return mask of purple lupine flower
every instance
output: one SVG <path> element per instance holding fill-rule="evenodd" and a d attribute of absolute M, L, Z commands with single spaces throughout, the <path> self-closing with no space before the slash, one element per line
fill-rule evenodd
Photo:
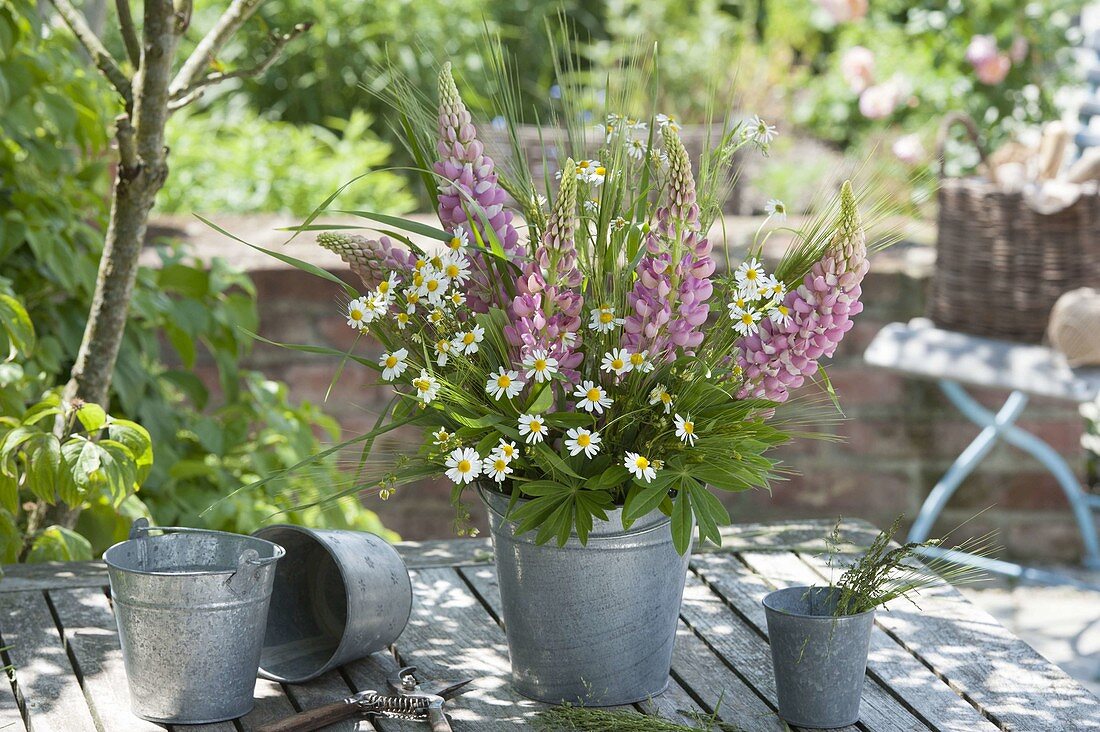
<path fill-rule="evenodd" d="M 583 278 L 577 265 L 577 253 L 575 245 L 577 183 L 572 159 L 565 164 L 557 198 L 532 260 L 526 264 L 517 286 L 518 293 L 512 303 L 512 323 L 504 329 L 506 336 L 513 345 L 520 347 L 522 356 L 536 349 L 544 349 L 558 361 L 559 367 L 567 375 L 574 372 L 584 357 L 573 350 L 574 343 L 571 334 L 576 334 L 580 327 L 583 298 L 578 289 Z"/>
<path fill-rule="evenodd" d="M 451 231 L 461 227 L 469 233 L 471 242 L 476 242 L 475 230 L 487 247 L 489 239 L 484 224 L 486 220 L 495 233 L 507 256 L 515 261 L 523 255 L 518 233 L 512 223 L 513 213 L 504 207 L 506 193 L 498 182 L 492 159 L 484 154 L 484 147 L 476 136 L 476 129 L 456 87 L 449 62 L 444 64 L 439 75 L 439 139 L 437 145 L 438 161 L 434 166 L 435 172 L 445 180 L 438 186 L 439 218 L 444 228 Z M 467 302 L 474 311 L 485 312 L 490 304 L 490 293 L 501 293 L 501 288 L 491 284 L 488 268 L 482 252 L 470 251 L 472 281 L 467 290 Z"/>
<path fill-rule="evenodd" d="M 669 161 L 670 171 L 666 205 L 657 210 L 655 227 L 647 236 L 646 245 L 648 253 L 637 266 L 638 279 L 627 300 L 631 311 L 624 326 L 623 345 L 634 350 L 647 348 L 656 355 L 664 352 L 671 346 L 692 350 L 703 341 L 700 328 L 709 315 L 708 301 L 713 289 L 709 278 L 715 266 L 710 256 L 711 245 L 701 230 L 695 186 L 689 157 L 675 130 L 670 126 L 662 130 Z"/>
<path fill-rule="evenodd" d="M 319 245 L 339 255 L 359 278 L 367 290 L 375 289 L 391 271 L 397 272 L 400 277 L 405 278 L 405 273 L 412 269 L 416 261 L 416 255 L 411 252 L 395 246 L 386 235 L 374 240 L 364 236 L 325 232 L 318 235 L 316 240 Z"/>
<path fill-rule="evenodd" d="M 762 323 L 757 333 L 742 339 L 737 360 L 744 382 L 738 398 L 757 397 L 783 403 L 788 398 L 790 390 L 800 387 L 807 376 L 816 373 L 820 358 L 831 357 L 844 335 L 853 325 L 852 317 L 862 311 L 861 282 L 869 268 L 864 234 L 850 182 L 845 182 L 841 192 L 841 203 L 836 234 L 822 257 L 805 277 L 801 286 L 786 295 L 783 305 L 790 311 L 791 319 L 784 327 L 771 320 Z"/>

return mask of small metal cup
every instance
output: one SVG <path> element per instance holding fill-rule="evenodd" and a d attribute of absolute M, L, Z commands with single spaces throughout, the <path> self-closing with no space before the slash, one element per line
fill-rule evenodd
<path fill-rule="evenodd" d="M 412 589 L 408 572 L 398 552 L 380 537 L 366 532 L 339 530 L 317 530 L 288 525 L 274 525 L 258 529 L 253 535 L 282 546 L 287 554 L 276 570 L 265 639 L 260 659 L 260 676 L 282 682 L 303 683 L 339 666 L 388 647 L 399 637 L 408 621 L 412 605 Z"/>

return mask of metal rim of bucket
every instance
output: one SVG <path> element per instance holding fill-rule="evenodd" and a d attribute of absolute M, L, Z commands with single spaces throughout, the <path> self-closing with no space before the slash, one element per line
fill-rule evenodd
<path fill-rule="evenodd" d="M 588 534 L 588 543 L 598 542 L 602 540 L 617 539 L 644 535 L 655 531 L 667 529 L 668 525 L 671 521 L 671 517 L 661 514 L 662 518 L 654 523 L 645 525 L 639 528 L 624 529 L 620 531 L 598 533 L 594 530 Z M 516 521 L 505 513 L 501 513 L 494 505 L 489 496 L 511 500 L 511 496 L 481 484 L 476 487 L 487 509 L 504 521 L 514 525 Z M 556 550 L 568 550 L 570 546 L 560 547 L 555 545 Z M 517 501 L 517 505 L 530 499 L 521 498 Z M 643 516 L 636 519 L 635 524 L 647 517 Z M 617 506 L 614 510 L 621 511 L 623 506 Z M 660 509 L 655 509 L 653 513 L 658 513 Z M 597 519 L 593 524 L 600 523 Z M 576 537 L 575 532 L 570 535 Z"/>
<path fill-rule="evenodd" d="M 150 526 L 145 519 L 138 519 L 131 528 L 130 537 L 109 547 L 103 554 L 103 559 L 109 568 L 128 573 L 152 576 L 211 575 L 236 573 L 240 567 L 236 566 L 219 568 L 215 567 L 200 569 L 194 569 L 183 572 L 168 570 L 155 570 L 137 569 L 121 565 L 113 561 L 111 556 L 113 550 L 129 542 L 146 538 L 153 539 L 148 532 L 160 530 L 162 536 L 172 533 L 185 533 L 229 537 L 235 540 L 245 539 L 260 542 L 271 547 L 271 556 L 245 560 L 248 565 L 260 567 L 276 562 L 285 555 L 285 549 L 273 542 L 254 536 L 214 530 L 168 526 Z"/>
<path fill-rule="evenodd" d="M 351 617 L 353 610 L 351 597 L 347 589 L 349 585 L 349 577 L 344 566 L 332 553 L 328 546 L 314 529 L 302 526 L 287 524 L 274 524 L 262 527 L 253 532 L 252 536 L 263 541 L 270 541 L 255 535 L 272 530 L 286 530 L 307 536 L 323 549 L 329 555 L 337 569 L 344 587 L 345 617 L 345 623 L 339 642 L 330 657 L 326 662 L 325 666 L 343 650 L 345 644 L 349 642 L 347 635 L 347 618 Z M 286 677 L 274 674 L 264 669 L 261 657 L 260 676 L 282 683 L 301 683 L 316 678 L 316 674 L 306 675 L 298 677 Z M 399 552 L 389 543 L 383 540 L 383 544 L 394 552 L 403 565 L 404 561 Z M 408 623 L 411 618 L 414 602 L 410 606 L 402 627 L 407 627 Z M 284 552 L 283 546 L 276 544 Z"/>
<path fill-rule="evenodd" d="M 776 607 L 768 602 L 775 595 L 793 590 L 800 590 L 804 592 L 815 590 L 836 590 L 837 588 L 830 586 L 815 585 L 811 586 L 795 586 L 783 588 L 770 592 L 761 599 L 762 606 L 769 612 L 779 615 L 812 621 L 825 622 L 842 622 L 846 620 L 859 618 L 874 612 L 876 608 L 873 607 L 860 613 L 845 615 L 820 615 L 787 611 Z"/>

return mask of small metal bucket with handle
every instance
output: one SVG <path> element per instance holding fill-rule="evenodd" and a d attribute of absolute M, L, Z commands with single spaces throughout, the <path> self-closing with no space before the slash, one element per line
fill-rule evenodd
<path fill-rule="evenodd" d="M 164 724 L 201 724 L 236 718 L 250 712 L 272 588 L 275 563 L 285 554 L 282 547 L 260 538 L 222 532 L 178 527 L 151 527 L 141 518 L 131 528 L 130 539 L 112 546 L 105 553 L 133 712 L 141 718 Z"/>

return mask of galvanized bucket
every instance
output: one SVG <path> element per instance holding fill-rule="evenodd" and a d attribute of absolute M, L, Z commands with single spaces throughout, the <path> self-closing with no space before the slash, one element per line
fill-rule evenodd
<path fill-rule="evenodd" d="M 780 717 L 792 726 L 828 729 L 850 726 L 858 721 L 871 632 L 874 619 L 874 609 L 855 615 L 833 617 L 839 590 L 829 587 L 810 587 L 801 586 L 776 590 L 763 599 L 772 654 Z"/>
<path fill-rule="evenodd" d="M 105 553 L 133 712 L 141 718 L 164 724 L 201 724 L 236 718 L 250 712 L 276 562 L 283 556 L 283 549 L 268 541 L 230 533 L 175 527 L 151 527 L 141 518 L 131 528 L 130 539 L 110 547 Z"/>
<path fill-rule="evenodd" d="M 594 707 L 633 703 L 659 695 L 666 689 L 690 551 L 682 557 L 673 547 L 668 518 L 657 510 L 643 517 L 626 530 L 622 526 L 621 509 L 608 512 L 609 521 L 596 521 L 584 547 L 574 535 L 561 549 L 554 543 L 535 545 L 535 531 L 516 536 L 516 524 L 506 517 L 509 497 L 482 487 L 481 494 L 488 507 L 504 621 L 510 652 L 513 687 L 524 696 L 548 703 L 572 702 Z"/>
<path fill-rule="evenodd" d="M 398 552 L 382 538 L 366 532 L 339 530 L 315 530 L 297 526 L 277 525 L 258 529 L 253 535 L 274 542 L 286 549 L 286 557 L 275 571 L 273 596 L 260 662 L 260 674 L 269 679 L 298 684 L 344 664 L 388 647 L 400 636 L 408 621 L 413 603 L 410 576 Z"/>

